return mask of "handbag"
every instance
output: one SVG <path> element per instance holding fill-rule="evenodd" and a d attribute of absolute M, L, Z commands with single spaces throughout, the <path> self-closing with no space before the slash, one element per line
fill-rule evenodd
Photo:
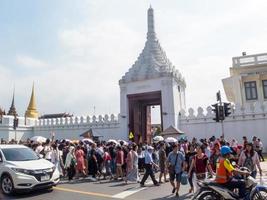
<path fill-rule="evenodd" d="M 177 153 L 175 161 L 175 164 L 173 165 L 170 164 L 168 167 L 168 170 L 170 174 L 175 174 L 175 167 L 177 162 L 178 154 L 179 153 Z"/>
<path fill-rule="evenodd" d="M 188 183 L 188 176 L 186 172 L 183 172 L 181 175 L 181 184 L 183 185 L 187 185 Z"/>

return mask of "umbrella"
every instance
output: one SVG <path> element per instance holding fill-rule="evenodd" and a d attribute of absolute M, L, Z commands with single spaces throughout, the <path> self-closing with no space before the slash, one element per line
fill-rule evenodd
<path fill-rule="evenodd" d="M 153 141 L 157 142 L 164 141 L 164 138 L 161 136 L 155 136 L 153 139 Z"/>
<path fill-rule="evenodd" d="M 110 139 L 106 142 L 111 143 L 119 144 L 118 143 L 117 141 L 113 139 Z"/>
<path fill-rule="evenodd" d="M 81 140 L 83 142 L 88 144 L 93 143 L 95 142 L 93 140 L 88 138 L 85 138 Z"/>
<path fill-rule="evenodd" d="M 123 142 L 123 145 L 129 145 L 127 144 L 129 143 L 124 140 L 118 140 L 119 144 L 121 142 Z"/>
<path fill-rule="evenodd" d="M 176 143 L 177 141 L 178 140 L 172 137 L 167 137 L 165 140 L 165 142 L 172 143 Z"/>
<path fill-rule="evenodd" d="M 45 137 L 39 136 L 35 136 L 30 139 L 30 140 L 34 142 L 36 142 L 45 143 L 47 139 Z"/>

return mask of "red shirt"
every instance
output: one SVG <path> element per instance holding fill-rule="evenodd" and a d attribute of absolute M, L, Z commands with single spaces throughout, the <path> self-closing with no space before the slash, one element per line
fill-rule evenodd
<path fill-rule="evenodd" d="M 118 164 L 122 164 L 120 165 L 124 164 L 124 152 L 121 150 L 117 152 L 116 157 L 116 163 Z"/>
<path fill-rule="evenodd" d="M 203 173 L 207 172 L 206 171 L 207 166 L 208 162 L 208 157 L 205 155 L 204 154 L 202 158 L 198 158 L 196 154 L 193 159 L 195 160 L 195 170 L 196 174 Z"/>

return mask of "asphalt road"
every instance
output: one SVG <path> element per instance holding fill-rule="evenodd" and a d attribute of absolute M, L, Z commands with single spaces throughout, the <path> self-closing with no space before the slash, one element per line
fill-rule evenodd
<path fill-rule="evenodd" d="M 124 182 L 108 181 L 101 181 L 93 182 L 87 179 L 81 179 L 75 181 L 72 183 L 65 182 L 60 184 L 52 190 L 48 191 L 37 191 L 26 194 L 17 194 L 13 196 L 8 197 L 4 196 L 0 192 L 0 199 L 9 200 L 21 199 L 22 200 L 89 200 L 87 199 L 94 200 L 127 199 L 132 200 L 140 199 L 149 200 L 147 199 L 154 200 L 168 199 L 170 200 L 174 199 L 176 200 L 178 199 L 175 195 L 171 194 L 172 187 L 171 187 L 170 183 L 164 183 L 159 186 L 154 186 L 150 180 L 147 181 L 146 187 L 141 187 L 136 183 L 130 183 L 126 185 Z M 190 199 L 191 195 L 188 195 L 187 193 L 189 189 L 188 185 L 186 186 L 181 186 L 180 195 L 180 199 Z"/>

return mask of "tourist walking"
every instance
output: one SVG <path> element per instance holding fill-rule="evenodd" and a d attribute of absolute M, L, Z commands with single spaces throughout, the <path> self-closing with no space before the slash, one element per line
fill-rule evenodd
<path fill-rule="evenodd" d="M 137 146 L 134 142 L 130 148 L 130 150 L 128 154 L 127 155 L 126 163 L 127 165 L 127 173 L 125 179 L 126 185 L 127 183 L 127 181 L 137 182 L 139 181 L 138 166 L 138 157 L 137 150 Z"/>
<path fill-rule="evenodd" d="M 53 143 L 51 146 L 52 148 L 51 161 L 59 171 L 60 175 L 63 175 L 62 165 L 63 167 L 63 165 L 61 157 L 62 157 L 62 156 L 58 148 L 56 143 Z"/>
<path fill-rule="evenodd" d="M 179 149 L 178 144 L 174 144 L 173 147 L 173 151 L 168 155 L 168 159 L 167 159 L 169 174 L 170 178 L 170 182 L 173 188 L 172 191 L 173 195 L 176 191 L 176 196 L 179 196 L 179 191 L 180 187 L 181 177 L 182 172 L 186 170 L 186 166 L 185 157 L 183 153 L 177 150 Z M 174 182 L 176 179 L 176 187 Z"/>
<path fill-rule="evenodd" d="M 260 161 L 263 161 L 264 163 L 264 158 L 262 154 L 263 148 L 263 144 L 260 138 L 258 138 L 258 153 Z"/>
<path fill-rule="evenodd" d="M 220 144 L 221 143 L 218 142 L 214 143 L 214 145 L 211 156 L 210 157 L 209 162 L 214 173 L 215 171 L 216 173 L 216 168 L 219 161 L 220 155 L 221 155 L 220 152 Z"/>
<path fill-rule="evenodd" d="M 123 172 L 122 167 L 124 163 L 124 151 L 123 153 L 122 148 L 121 146 L 117 146 L 116 161 L 115 159 L 116 163 L 116 178 L 114 179 L 118 180 L 119 178 L 123 179 Z"/>
<path fill-rule="evenodd" d="M 159 186 L 159 184 L 155 178 L 154 172 L 153 170 L 153 166 L 158 167 L 153 161 L 152 156 L 153 150 L 154 148 L 150 146 L 147 146 L 147 148 L 145 152 L 145 173 L 140 183 L 140 186 L 143 187 L 145 183 L 146 179 L 147 181 L 148 176 L 150 176 L 155 186 Z"/>
<path fill-rule="evenodd" d="M 167 182 L 166 176 L 167 172 L 166 166 L 167 158 L 165 149 L 165 145 L 162 141 L 160 144 L 159 155 L 159 166 L 160 170 L 159 179 L 159 183 L 163 183 L 161 179 L 162 179 L 162 176 L 164 176 L 164 181 Z"/>
<path fill-rule="evenodd" d="M 195 148 L 196 145 L 189 144 L 188 149 L 190 150 L 186 153 L 185 160 L 186 158 L 187 168 L 187 169 L 189 173 L 189 167 L 190 169 L 191 163 L 193 158 L 196 153 Z M 192 176 L 193 178 L 192 174 L 194 171 L 194 169 L 192 169 L 190 174 L 188 173 L 188 181 L 190 186 L 189 193 L 192 193 L 193 191 L 193 185 Z"/>
<path fill-rule="evenodd" d="M 75 155 L 75 148 L 74 146 L 70 146 L 69 149 L 69 151 L 66 157 L 65 166 L 65 167 L 67 170 L 67 172 L 68 180 L 71 181 L 75 175 L 76 160 Z"/>
<path fill-rule="evenodd" d="M 88 167 L 89 175 L 92 175 L 92 179 L 93 177 L 95 180 L 98 170 L 98 166 L 96 154 L 96 145 L 94 142 L 91 146 L 91 148 L 88 152 Z"/>
<path fill-rule="evenodd" d="M 84 156 L 84 152 L 81 148 L 81 146 L 77 146 L 75 154 L 77 163 L 76 170 L 76 174 L 78 175 L 79 173 L 83 173 L 81 174 L 85 177 L 87 175 L 85 171 L 86 167 L 85 168 Z"/>
<path fill-rule="evenodd" d="M 109 150 L 107 147 L 104 147 L 104 157 L 103 155 L 104 169 L 105 169 L 103 173 L 104 179 L 106 179 L 106 176 L 110 176 L 110 179 L 114 178 L 113 177 L 111 167 L 111 163 L 112 159 L 110 155 Z"/>
<path fill-rule="evenodd" d="M 195 180 L 203 180 L 206 178 L 207 170 L 211 173 L 209 174 L 213 174 L 213 172 L 210 165 L 209 164 L 209 160 L 206 154 L 205 155 L 205 150 L 206 146 L 202 145 L 197 145 L 196 152 L 198 153 L 193 157 L 189 170 L 189 174 L 193 176 L 193 180 L 195 177 Z M 194 184 L 194 191 L 196 191 L 198 188 L 197 184 Z M 194 168 L 194 173 L 191 173 L 191 172 Z M 194 181 L 192 182 L 194 183 Z"/>
<path fill-rule="evenodd" d="M 246 167 L 252 172 L 251 175 L 254 178 L 256 178 L 257 173 L 257 169 L 258 167 L 261 176 L 262 174 L 262 170 L 260 164 L 258 153 L 254 150 L 253 145 L 253 143 L 247 143 L 244 150 L 242 151 L 240 156 L 239 158 L 238 165 L 244 167 Z M 257 168 L 255 167 L 257 166 Z"/>

